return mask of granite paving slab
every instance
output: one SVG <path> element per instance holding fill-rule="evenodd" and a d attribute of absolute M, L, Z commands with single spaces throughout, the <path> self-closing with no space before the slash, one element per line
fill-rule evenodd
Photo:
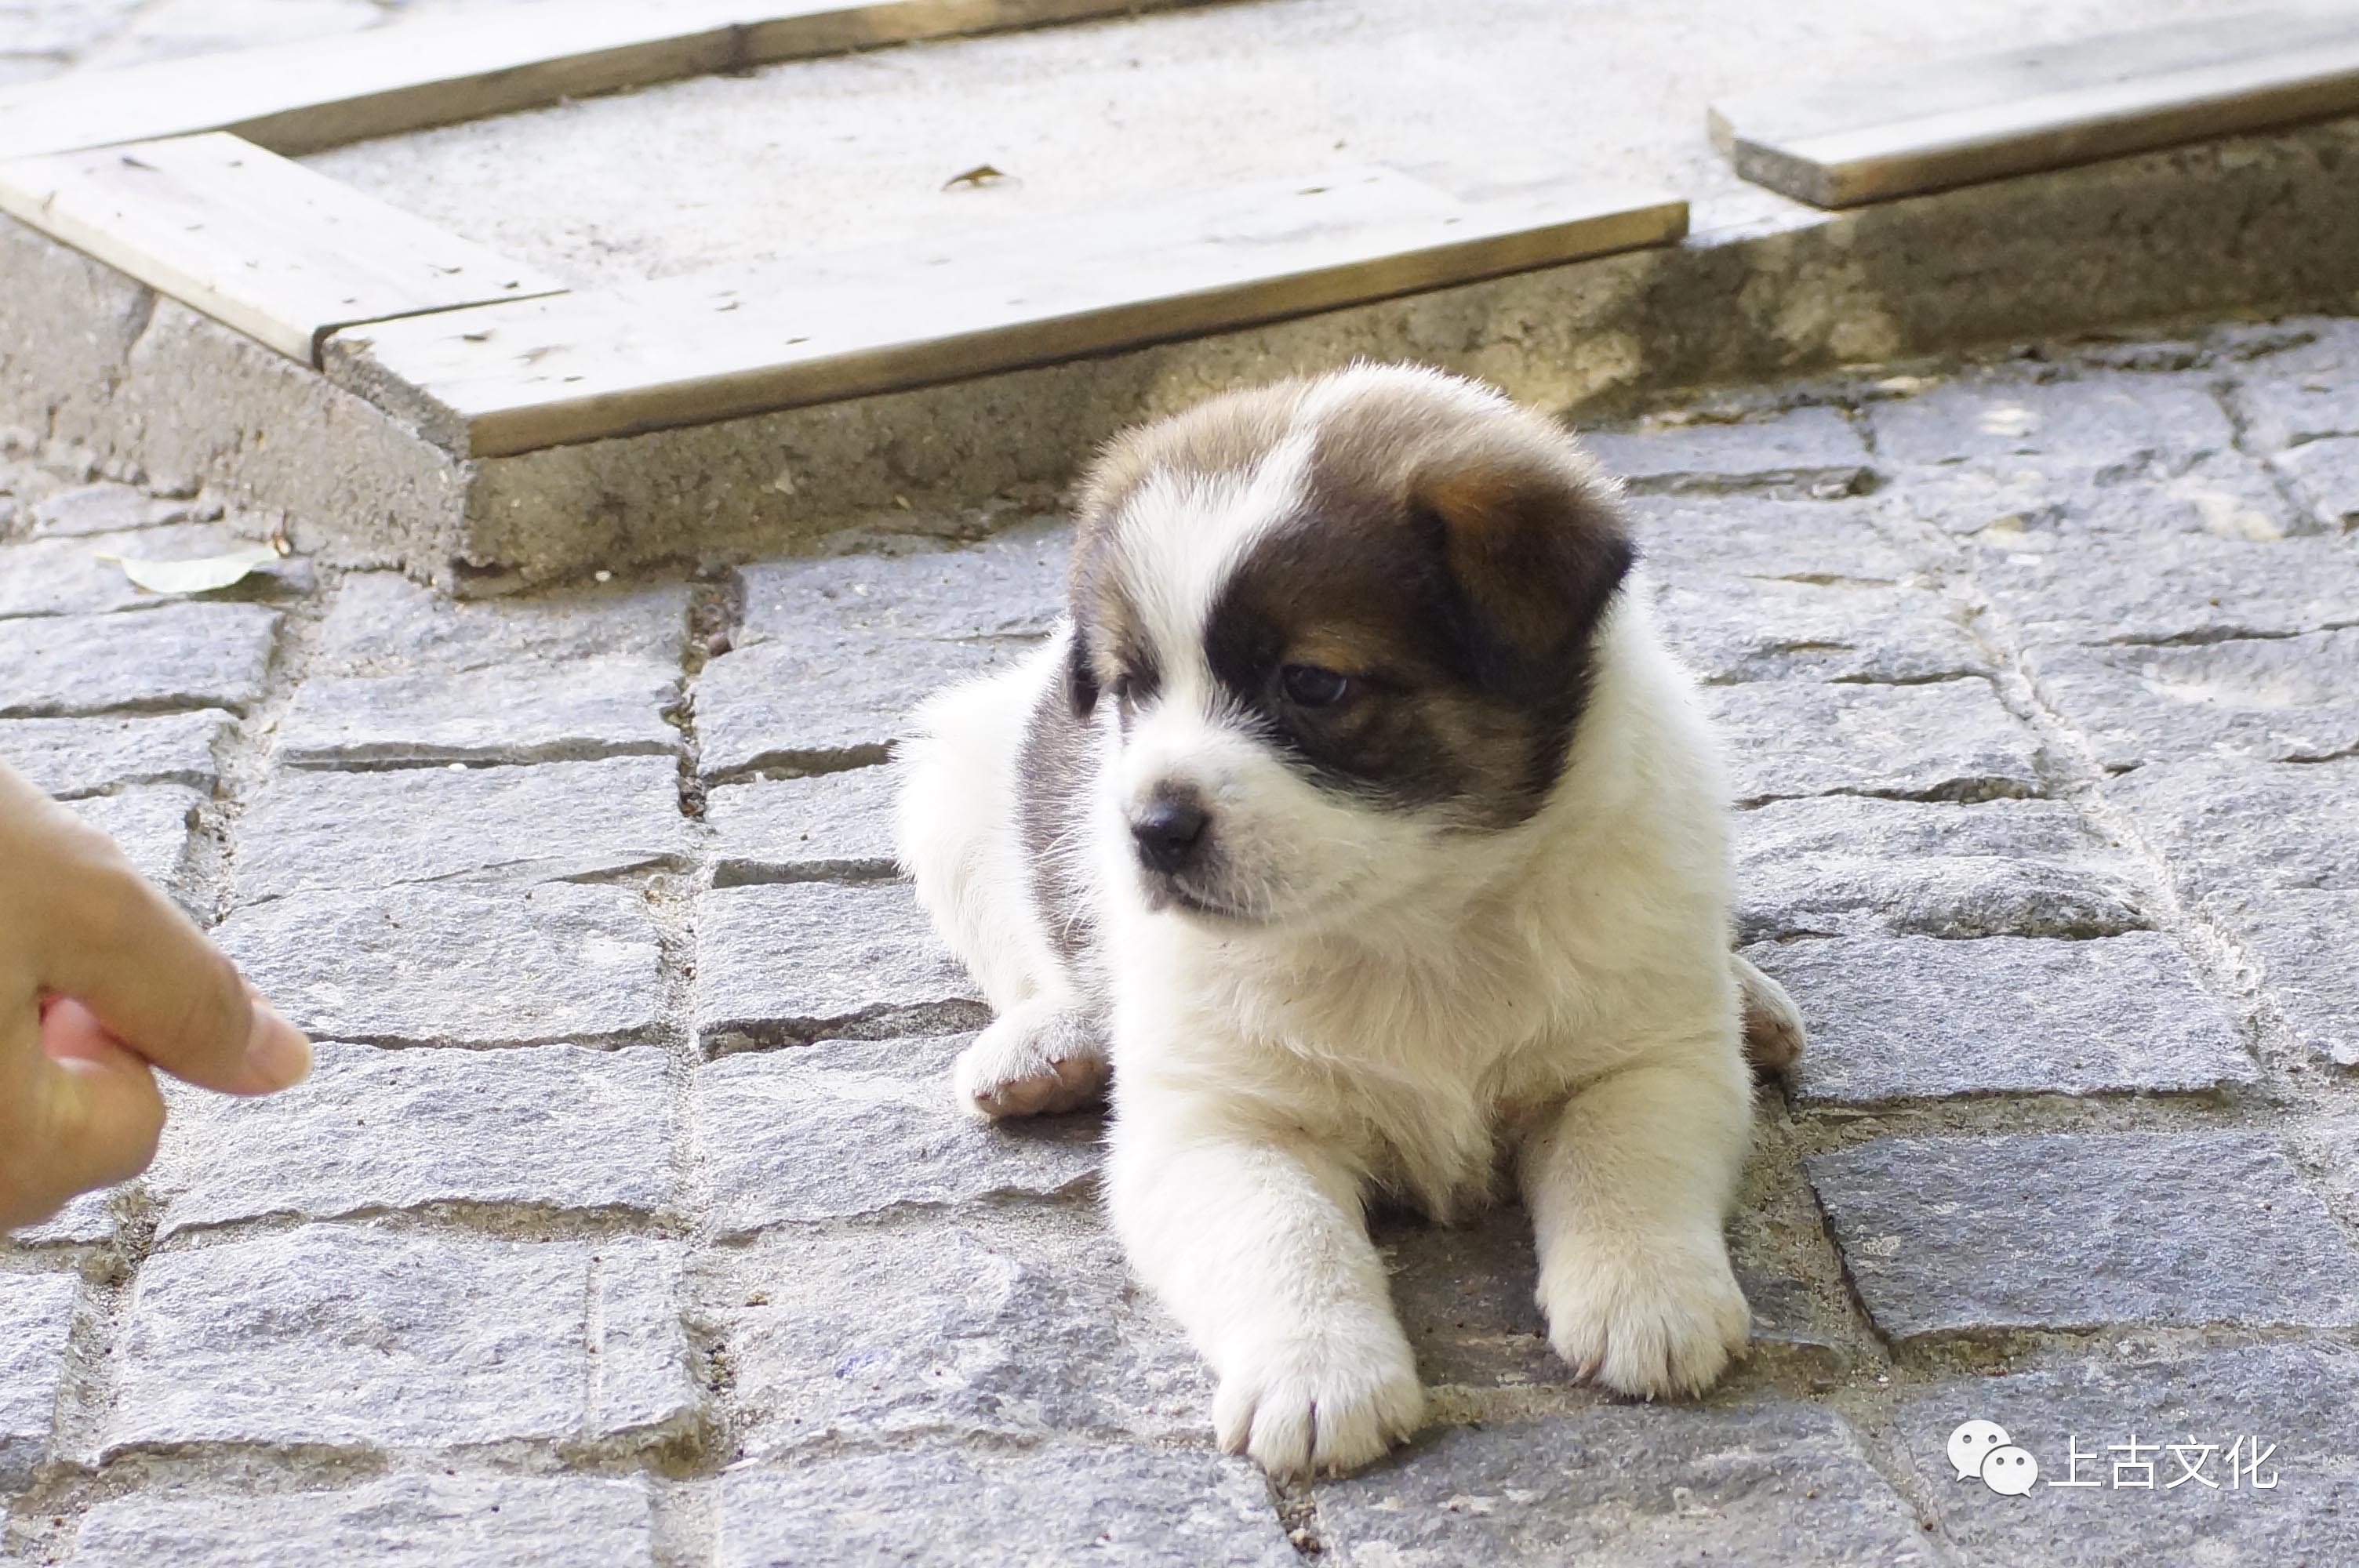
<path fill-rule="evenodd" d="M 1992 935 L 2082 937 L 2109 935 L 2150 925 L 2128 857 L 2118 847 L 2101 842 L 2071 805 L 2060 801 L 2001 799 L 1976 804 L 1901 801 L 1842 795 L 1777 801 L 1738 814 L 1734 822 L 1739 940 L 1854 934 L 1918 935 L 1955 938 Z"/>
<path fill-rule="evenodd" d="M 2199 902 L 2221 895 L 2286 887 L 2359 891 L 2359 836 L 2350 829 L 2359 812 L 2359 757 L 2306 765 L 2260 765 L 2234 760 L 2201 759 L 2142 768 L 2108 784 L 2105 794 L 2125 806 L 2162 859 L 2183 895 Z"/>
<path fill-rule="evenodd" d="M 341 1491 L 268 1494 L 135 1495 L 108 1498 L 91 1509 L 75 1537 L 74 1568 L 138 1568 L 167 1562 L 188 1568 L 310 1568 L 321 1563 L 368 1563 L 373 1568 L 555 1568 L 565 1563 L 598 1563 L 603 1568 L 658 1568 L 649 1493 L 644 1481 L 587 1477 L 543 1478 L 427 1474 L 389 1476 Z"/>
<path fill-rule="evenodd" d="M 890 767 L 864 767 L 815 775 L 770 779 L 712 787 L 706 796 L 705 818 L 714 838 L 713 881 L 720 887 L 770 881 L 881 880 L 896 874 L 893 813 L 897 776 Z"/>
<path fill-rule="evenodd" d="M 2313 440 L 2271 456 L 2270 464 L 2294 500 L 2308 511 L 2310 520 L 2326 530 L 2348 530 L 2359 522 L 2359 437 L 2341 436 Z"/>
<path fill-rule="evenodd" d="M 2359 1255 L 2275 1139 L 2258 1132 L 2208 1131 L 1884 1138 L 1803 1162 L 1861 1299 L 1878 1330 L 1896 1343 L 1932 1336 L 2143 1325 L 2349 1325 L 2359 1324 Z"/>
<path fill-rule="evenodd" d="M 148 1180 L 160 1204 L 158 1236 L 273 1217 L 316 1219 L 454 1205 L 660 1217 L 671 1212 L 678 1189 L 676 1124 L 665 1054 L 648 1047 L 597 1052 L 562 1044 L 502 1051 L 382 1047 L 317 1043 L 314 1069 L 308 1082 L 274 1098 L 212 1101 L 185 1123 Z"/>
<path fill-rule="evenodd" d="M 1720 727 L 1738 803 L 1749 805 L 1799 796 L 1846 794 L 1901 798 L 1973 801 L 2041 794 L 2038 741 L 2031 730 L 2005 708 L 1988 680 L 1964 679 L 1897 687 L 1797 681 L 1757 682 L 1703 689 L 1703 708 Z M 1807 748 L 1780 743 L 1793 735 L 1812 738 Z"/>
<path fill-rule="evenodd" d="M 2359 1369 L 2349 1346 L 2316 1344 L 2227 1347 L 2178 1357 L 2104 1348 L 2018 1373 L 1943 1382 L 1907 1401 L 1898 1424 L 1946 1537 L 1967 1564 L 2053 1563 L 2064 1568 L 2106 1568 L 2125 1563 L 2332 1563 L 2359 1552 L 2359 1523 L 2350 1512 L 2351 1456 L 2359 1444 L 2347 1390 Z M 1994 1421 L 2037 1462 L 2038 1486 L 2028 1497 L 2004 1497 L 1945 1462 L 1949 1434 L 1967 1420 Z"/>
<path fill-rule="evenodd" d="M 1627 430 L 1583 432 L 1582 443 L 1603 466 L 1640 493 L 1744 489 L 1820 496 L 1843 494 L 1865 487 L 1874 465 L 1857 429 L 1840 407 L 1804 406 L 1763 418 L 1734 422 L 1696 420 L 1647 422 Z"/>
<path fill-rule="evenodd" d="M 1299 1560 L 1267 1504 L 1266 1486 L 1245 1462 L 1196 1452 L 1116 1445 L 1057 1444 L 1015 1452 L 925 1445 L 892 1453 L 821 1457 L 788 1469 L 735 1471 L 723 1483 L 718 1518 L 718 1563 L 723 1568 L 794 1568 L 809 1562 L 869 1568 L 922 1561 L 960 1563 L 965 1568 L 1089 1568 L 1114 1563 L 1131 1568 L 1292 1568 Z M 912 1496 L 924 1498 L 922 1519 L 911 1519 Z"/>
<path fill-rule="evenodd" d="M 108 795 L 83 797 L 67 803 L 75 815 L 111 837 L 143 877 L 186 904 L 197 902 L 193 860 L 197 850 L 199 812 L 207 796 L 183 784 L 158 784 L 126 786 Z"/>
<path fill-rule="evenodd" d="M 2339 1067 L 2359 1066 L 2359 890 L 2326 890 L 2301 888 L 2217 901 L 2212 909 L 2252 961 L 2259 985 L 2305 1049 Z"/>
<path fill-rule="evenodd" d="M 936 936 L 906 884 L 794 882 L 715 889 L 699 901 L 699 958 L 692 1008 L 697 1037 L 709 1055 L 834 1037 L 864 1038 L 978 1028 L 990 1021 L 977 988 Z"/>
<path fill-rule="evenodd" d="M 2025 663 L 2042 697 L 2084 738 L 2100 765 L 2114 773 L 2176 758 L 2235 755 L 2271 761 L 2311 762 L 2359 753 L 2359 628 L 2275 638 L 2236 639 L 2169 646 L 2045 647 L 2030 651 Z"/>
<path fill-rule="evenodd" d="M 867 767 L 884 761 L 893 741 L 907 733 L 907 716 L 921 700 L 951 683 L 1010 666 L 1029 643 L 944 642 L 863 632 L 821 643 L 811 638 L 764 643 L 740 648 L 710 663 L 696 683 L 695 706 L 704 774 L 712 780 L 733 779 L 764 769 L 802 774 Z"/>
<path fill-rule="evenodd" d="M 300 689 L 277 730 L 276 756 L 288 767 L 366 768 L 440 763 L 532 763 L 636 755 L 676 756 L 683 747 L 679 730 L 665 718 L 677 708 L 680 680 L 677 667 L 649 658 L 590 656 L 548 664 L 515 663 L 439 673 L 314 677 Z"/>
<path fill-rule="evenodd" d="M 2204 453 L 2234 449 L 2235 430 L 2218 398 L 2198 375 L 2039 377 L 2004 368 L 1995 372 L 1971 371 L 1946 378 L 1917 395 L 1870 402 L 1865 408 L 1879 456 L 1889 463 L 1917 467 L 1959 465 L 2001 470 L 2031 467 L 2100 471 L 2158 459 L 2181 462 Z"/>
<path fill-rule="evenodd" d="M 139 1271 L 122 1340 L 119 1394 L 103 1438 L 104 1453 L 199 1444 L 321 1445 L 342 1449 L 451 1448 L 522 1440 L 583 1441 L 639 1433 L 651 1440 L 691 1419 L 697 1400 L 677 1303 L 680 1260 L 675 1249 L 636 1238 L 536 1243 L 316 1225 L 155 1257 Z"/>
<path fill-rule="evenodd" d="M 287 556 L 251 571 L 238 583 L 195 597 L 160 594 L 135 584 L 118 557 L 142 562 L 171 562 L 207 558 L 247 550 L 258 541 L 218 524 L 174 524 L 125 532 L 44 536 L 0 547 L 0 618 L 77 615 L 155 608 L 174 603 L 277 599 L 309 591 L 314 581 L 308 560 Z"/>
<path fill-rule="evenodd" d="M 242 712 L 260 698 L 281 617 L 277 611 L 255 605 L 182 602 L 158 606 L 135 616 L 63 615 L 0 620 L 0 719 L 221 708 Z"/>
<path fill-rule="evenodd" d="M 1904 685 L 1991 674 L 1994 666 L 1955 605 L 1925 589 L 1691 574 L 1658 585 L 1652 603 L 1667 642 L 1701 680 L 1716 683 L 1799 678 Z"/>
<path fill-rule="evenodd" d="M 1457 1563 L 1656 1566 L 1786 1561 L 1803 1541 L 1814 1563 L 1926 1565 L 1937 1562 L 1911 1509 L 1868 1462 L 1860 1437 L 1832 1412 L 1796 1403 L 1772 1403 L 1751 1409 L 1702 1411 L 1668 1407 L 1598 1409 L 1532 1422 L 1491 1422 L 1431 1430 L 1400 1454 L 1355 1477 L 1321 1483 L 1316 1492 L 1325 1538 L 1341 1563 L 1380 1568 L 1447 1568 Z"/>
<path fill-rule="evenodd" d="M 1201 1441 L 1208 1427 L 1209 1378 L 1171 1322 L 1130 1281 L 1114 1242 L 1087 1208 L 1060 1206 L 854 1227 L 785 1226 L 706 1263 L 700 1284 L 701 1321 L 732 1348 L 739 1441 L 750 1456 L 952 1436 L 1028 1443 L 1076 1437 Z"/>
<path fill-rule="evenodd" d="M 235 913 L 216 932 L 217 942 L 294 1023 L 318 1037 L 364 1044 L 499 1046 L 562 1042 L 594 1044 L 636 1042 L 653 1033 L 661 1019 L 661 968 L 657 932 L 639 891 L 562 883 L 519 889 L 414 886 L 378 891 L 296 893 Z"/>
<path fill-rule="evenodd" d="M 2224 1006 L 2206 991 L 2182 951 L 2158 932 L 2136 931 L 2090 941 L 1996 936 L 1969 940 L 1860 936 L 1756 945 L 1745 954 L 1793 995 L 1810 1033 L 1794 1088 L 1800 1103 L 1857 1105 L 2014 1093 L 2201 1093 L 2251 1082 L 2258 1075 Z"/>
<path fill-rule="evenodd" d="M 907 1205 L 950 1206 L 1014 1195 L 1052 1197 L 1089 1188 L 1101 1164 L 1102 1119 L 1091 1113 L 986 1123 L 957 1106 L 951 1080 L 951 1065 L 973 1034 L 872 1042 L 827 1041 L 794 1049 L 729 1056 L 700 1070 L 696 1107 L 704 1143 L 704 1178 L 712 1192 L 712 1223 L 726 1236 L 780 1223 L 843 1218 Z"/>
<path fill-rule="evenodd" d="M 225 711 L 208 709 L 189 713 L 133 717 L 0 720 L 0 758 L 39 788 L 62 800 L 103 794 L 129 784 L 179 784 L 210 796 L 219 781 L 219 752 L 235 722 Z"/>
<path fill-rule="evenodd" d="M 239 826 L 236 889 L 241 903 L 255 903 L 292 893 L 338 888 L 384 888 L 404 883 L 553 881 L 685 866 L 692 856 L 690 826 L 680 810 L 677 765 L 667 757 L 647 756 L 526 766 L 418 768 L 355 773 L 295 770 L 281 773 L 257 792 Z"/>
<path fill-rule="evenodd" d="M 0 1492 L 20 1490 L 50 1455 L 59 1396 L 64 1378 L 68 1343 L 81 1294 L 80 1277 L 68 1272 L 0 1274 Z"/>

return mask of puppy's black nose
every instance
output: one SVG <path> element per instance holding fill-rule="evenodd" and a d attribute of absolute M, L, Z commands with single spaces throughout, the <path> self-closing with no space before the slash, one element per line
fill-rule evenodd
<path fill-rule="evenodd" d="M 1132 816 L 1130 827 L 1142 860 L 1150 868 L 1169 874 L 1181 871 L 1196 855 L 1205 837 L 1210 816 L 1194 800 L 1184 798 L 1158 798 Z"/>

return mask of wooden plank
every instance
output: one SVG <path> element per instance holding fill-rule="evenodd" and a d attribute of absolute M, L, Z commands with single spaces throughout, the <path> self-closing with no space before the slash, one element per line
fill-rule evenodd
<path fill-rule="evenodd" d="M 356 34 L 67 76 L 0 92 L 0 158 L 225 129 L 288 156 L 658 81 L 919 39 L 1001 30 L 1204 3 L 1191 0 L 542 0 L 533 4 L 404 22 Z"/>
<path fill-rule="evenodd" d="M 940 382 L 1184 337 L 1680 239 L 1686 230 L 1686 203 L 1669 196 L 1557 189 L 1473 204 L 1389 170 L 1363 170 L 1309 188 L 1296 184 L 1107 211 L 1085 221 L 785 266 L 766 275 L 723 280 L 706 276 L 387 323 L 331 340 L 328 370 L 459 453 L 499 455 Z"/>
<path fill-rule="evenodd" d="M 1710 133 L 1745 178 L 1823 208 L 1837 208 L 2099 159 L 2195 140 L 2359 111 L 2359 9 L 2347 5 L 2280 8 L 2003 52 L 1751 95 L 1712 106 Z"/>
<path fill-rule="evenodd" d="M 337 328 L 415 314 L 556 294 L 564 284 L 227 134 L 217 133 L 0 163 L 0 210 L 309 364 L 318 364 L 320 342 Z"/>

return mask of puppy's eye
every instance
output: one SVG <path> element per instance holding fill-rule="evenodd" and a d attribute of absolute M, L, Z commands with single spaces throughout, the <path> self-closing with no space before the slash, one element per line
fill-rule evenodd
<path fill-rule="evenodd" d="M 1353 690 L 1350 678 L 1333 670 L 1309 665 L 1286 665 L 1279 672 L 1280 686 L 1288 700 L 1300 708 L 1318 708 L 1332 707 L 1343 701 Z"/>
<path fill-rule="evenodd" d="M 1127 701 L 1133 697 L 1136 687 L 1136 679 L 1130 672 L 1123 671 L 1113 678 L 1108 688 L 1112 696 L 1118 701 Z"/>

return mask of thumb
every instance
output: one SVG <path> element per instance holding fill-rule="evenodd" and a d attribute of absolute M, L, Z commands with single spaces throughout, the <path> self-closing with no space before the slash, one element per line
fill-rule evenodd
<path fill-rule="evenodd" d="M 9 1106 L 0 1108 L 0 1124 L 16 1133 L 0 1160 L 0 1230 L 37 1223 L 80 1193 L 113 1185 L 140 1173 L 153 1158 L 165 1119 L 165 1107 L 147 1062 L 108 1037 L 92 1015 L 69 1000 L 50 1003 L 40 1023 L 38 1048 L 5 1051 Z"/>

